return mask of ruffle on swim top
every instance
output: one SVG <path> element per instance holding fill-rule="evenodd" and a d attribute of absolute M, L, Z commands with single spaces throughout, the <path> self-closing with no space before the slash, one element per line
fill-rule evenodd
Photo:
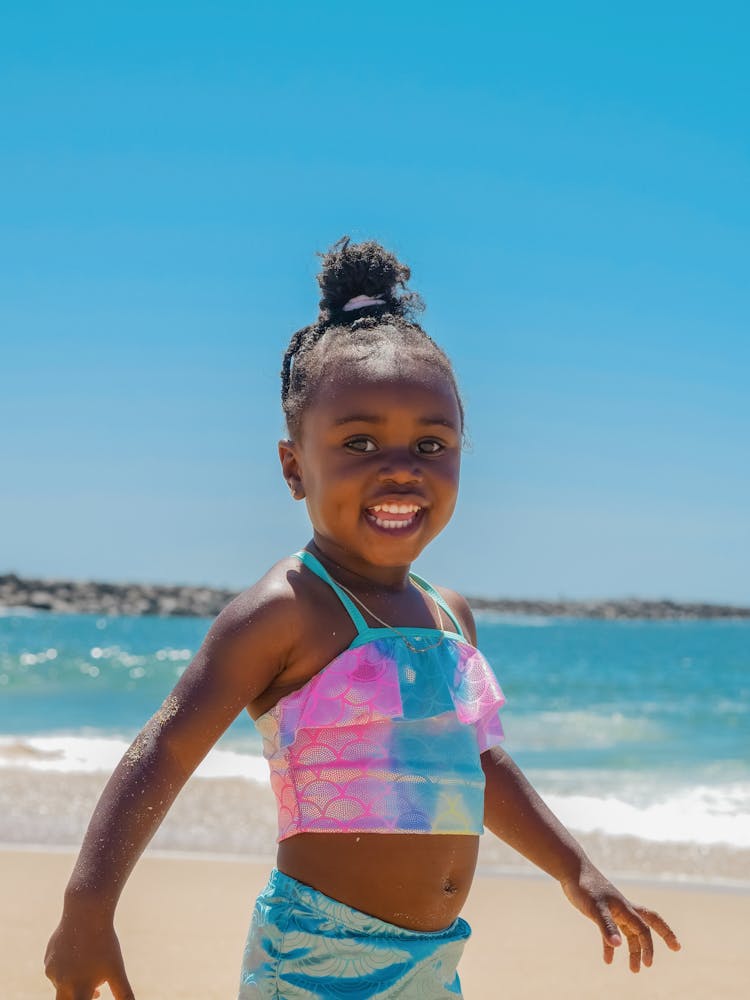
<path fill-rule="evenodd" d="M 498 712 L 505 700 L 494 672 L 480 651 L 460 637 L 428 629 L 406 632 L 409 644 L 391 630 L 370 629 L 299 689 L 284 697 L 256 721 L 271 771 L 271 781 L 279 803 L 279 839 L 305 830 L 482 833 L 484 777 L 478 755 L 504 739 Z"/>
<path fill-rule="evenodd" d="M 347 648 L 301 688 L 280 699 L 275 706 L 255 722 L 262 734 L 272 728 L 263 723 L 271 716 L 279 720 L 279 748 L 291 746 L 299 730 L 310 728 L 360 726 L 385 720 L 413 720 L 431 718 L 450 711 L 465 725 L 480 724 L 502 736 L 502 727 L 497 712 L 506 701 L 493 670 L 480 651 L 464 640 L 443 635 L 443 641 L 435 649 L 411 650 L 400 636 L 391 633 Z M 415 635 L 408 638 L 416 645 L 425 636 Z"/>

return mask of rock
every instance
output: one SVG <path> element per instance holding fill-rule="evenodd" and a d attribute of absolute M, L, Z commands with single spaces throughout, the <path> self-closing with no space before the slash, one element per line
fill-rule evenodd
<path fill-rule="evenodd" d="M 140 616 L 144 615 L 214 617 L 235 595 L 234 591 L 220 588 L 84 581 L 24 579 L 13 573 L 0 576 L 0 607 L 26 607 L 63 614 L 73 613 Z M 750 618 L 750 608 L 702 603 L 680 603 L 669 600 L 646 601 L 635 598 L 595 601 L 492 599 L 476 597 L 468 600 L 476 611 L 489 611 L 507 615 L 586 618 L 610 620 L 627 619 L 632 620 Z"/>

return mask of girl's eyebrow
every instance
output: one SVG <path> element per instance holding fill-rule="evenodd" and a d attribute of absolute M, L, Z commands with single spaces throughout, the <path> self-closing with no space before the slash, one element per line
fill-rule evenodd
<path fill-rule="evenodd" d="M 338 426 L 349 423 L 358 423 L 356 422 L 381 424 L 385 422 L 385 418 L 381 416 L 362 414 L 353 414 L 337 418 L 334 421 L 334 425 Z"/>
<path fill-rule="evenodd" d="M 368 423 L 381 425 L 387 422 L 387 418 L 379 415 L 361 414 L 353 414 L 337 418 L 333 421 L 335 427 L 351 423 Z M 457 429 L 455 423 L 443 416 L 429 416 L 417 418 L 417 423 L 424 426 L 429 426 L 433 425 L 443 426 L 453 430 Z"/>
<path fill-rule="evenodd" d="M 457 430 L 455 423 L 451 420 L 445 417 L 439 416 L 431 417 L 420 418 L 418 422 L 423 425 L 437 425 L 446 427 L 452 430 Z"/>

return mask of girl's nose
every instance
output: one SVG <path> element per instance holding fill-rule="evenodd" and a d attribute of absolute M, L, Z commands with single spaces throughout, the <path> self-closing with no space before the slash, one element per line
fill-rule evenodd
<path fill-rule="evenodd" d="M 418 459 L 410 452 L 394 453 L 385 456 L 379 471 L 379 478 L 383 481 L 390 481 L 398 483 L 408 483 L 421 481 L 423 477 L 421 466 Z"/>

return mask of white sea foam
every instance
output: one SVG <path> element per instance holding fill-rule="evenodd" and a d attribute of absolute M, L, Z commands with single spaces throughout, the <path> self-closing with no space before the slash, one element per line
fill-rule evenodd
<path fill-rule="evenodd" d="M 697 786 L 683 789 L 649 804 L 636 806 L 615 796 L 565 795 L 547 794 L 544 799 L 565 825 L 580 833 L 599 832 L 612 835 L 627 835 L 650 841 L 708 845 L 723 844 L 743 848 L 750 848 L 750 782 L 714 786 Z"/>
<path fill-rule="evenodd" d="M 0 769 L 13 769 L 65 773 L 92 773 L 112 771 L 130 745 L 128 741 L 110 737 L 50 736 L 0 737 Z M 264 759 L 256 754 L 217 747 L 212 749 L 195 772 L 198 778 L 241 778 L 258 782 L 268 782 L 268 768 Z"/>
<path fill-rule="evenodd" d="M 740 848 L 750 848 L 750 782 L 742 776 L 733 781 L 705 782 L 676 787 L 674 775 L 632 772 L 622 773 L 593 769 L 582 771 L 541 769 L 530 773 L 531 780 L 563 823 L 577 833 L 601 832 L 608 835 L 631 836 L 650 841 L 705 845 L 724 844 Z M 26 771 L 33 782 L 33 771 L 64 774 L 109 773 L 130 745 L 127 740 L 94 735 L 88 736 L 58 735 L 54 736 L 0 737 L 0 770 Z M 197 777 L 209 779 L 238 779 L 267 785 L 268 769 L 265 760 L 250 746 L 245 752 L 220 746 L 213 748 L 196 772 Z"/>

